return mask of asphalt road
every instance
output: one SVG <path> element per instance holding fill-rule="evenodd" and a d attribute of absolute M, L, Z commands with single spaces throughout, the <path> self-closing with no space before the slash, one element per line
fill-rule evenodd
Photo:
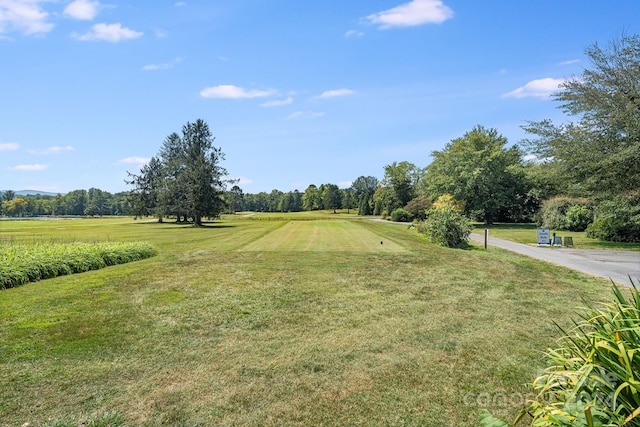
<path fill-rule="evenodd" d="M 591 250 L 560 247 L 542 247 L 527 245 L 489 237 L 488 245 L 495 246 L 554 264 L 562 266 L 591 275 L 608 279 L 625 286 L 631 286 L 629 275 L 636 285 L 640 285 L 640 251 Z M 484 235 L 472 234 L 471 239 L 484 243 Z"/>

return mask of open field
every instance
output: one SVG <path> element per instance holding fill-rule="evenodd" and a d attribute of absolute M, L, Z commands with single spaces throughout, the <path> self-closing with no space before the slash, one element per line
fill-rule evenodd
<path fill-rule="evenodd" d="M 495 224 L 489 227 L 491 237 L 513 241 L 519 243 L 536 245 L 537 241 L 537 226 L 534 224 Z M 591 249 L 636 251 L 640 251 L 640 243 L 610 242 L 586 237 L 584 232 L 574 232 L 563 230 L 550 230 L 550 234 L 555 232 L 558 236 L 567 237 L 573 237 L 574 248 L 585 249 Z M 476 224 L 473 233 L 483 234 L 485 229 L 485 225 Z"/>
<path fill-rule="evenodd" d="M 236 426 L 325 425 L 402 425 L 477 426 L 477 407 L 484 406 L 503 416 L 518 412 L 517 404 L 529 391 L 526 384 L 543 364 L 542 350 L 554 345 L 555 333 L 551 320 L 567 326 L 578 301 L 610 300 L 609 283 L 500 250 L 454 250 L 432 245 L 405 227 L 342 215 L 314 216 L 231 216 L 196 230 L 188 225 L 151 223 L 120 218 L 73 221 L 13 221 L 0 223 L 0 241 L 149 241 L 159 252 L 158 256 L 133 263 L 29 284 L 0 292 L 0 426 L 45 425 L 49 419 L 70 426 L 102 413 L 116 410 L 132 425 L 232 425 Z"/>

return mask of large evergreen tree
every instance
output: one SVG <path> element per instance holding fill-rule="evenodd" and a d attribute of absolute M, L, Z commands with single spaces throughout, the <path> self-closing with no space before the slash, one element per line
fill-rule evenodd
<path fill-rule="evenodd" d="M 527 123 L 523 128 L 538 138 L 525 141 L 530 149 L 540 160 L 551 164 L 550 171 L 557 179 L 568 183 L 568 190 L 576 195 L 606 198 L 640 188 L 640 108 L 640 36 L 633 35 L 619 37 L 603 49 L 596 43 L 585 50 L 591 64 L 582 74 L 566 80 L 554 97 L 564 112 L 575 118 L 574 122 L 556 125 L 549 120 Z"/>
<path fill-rule="evenodd" d="M 173 132 L 166 138 L 157 156 L 142 168 L 139 175 L 130 174 L 131 179 L 128 183 L 136 186 L 132 193 L 132 200 L 139 205 L 137 211 L 143 207 L 149 213 L 153 212 L 161 219 L 163 215 L 175 215 L 178 219 L 191 217 L 195 226 L 202 225 L 203 217 L 217 217 L 224 209 L 223 195 L 226 183 L 223 178 L 228 174 L 220 165 L 220 161 L 225 159 L 221 149 L 213 145 L 214 139 L 206 122 L 198 118 L 194 123 L 187 122 L 182 129 L 182 135 Z"/>
<path fill-rule="evenodd" d="M 182 140 L 186 162 L 183 174 L 186 187 L 186 199 L 188 211 L 193 219 L 194 225 L 198 226 L 202 224 L 202 217 L 217 217 L 224 209 L 223 195 L 225 184 L 223 178 L 228 173 L 218 164 L 224 157 L 221 149 L 213 145 L 214 139 L 207 124 L 199 118 L 196 122 L 184 124 L 182 131 L 183 135 Z"/>

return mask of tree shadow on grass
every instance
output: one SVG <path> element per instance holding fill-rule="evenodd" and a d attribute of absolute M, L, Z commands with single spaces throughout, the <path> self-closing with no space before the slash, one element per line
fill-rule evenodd
<path fill-rule="evenodd" d="M 538 228 L 536 224 L 532 223 L 495 223 L 491 225 L 485 225 L 481 223 L 474 223 L 474 230 L 482 230 L 486 228 L 491 229 L 519 230 L 534 230 L 534 231 Z"/>
<path fill-rule="evenodd" d="M 178 229 L 176 228 L 185 229 L 210 230 L 218 229 L 231 228 L 238 227 L 235 225 L 227 224 L 219 223 L 221 222 L 209 221 L 210 222 L 203 221 L 202 225 L 198 226 L 194 226 L 192 222 L 185 222 L 165 221 L 161 223 L 157 221 L 143 221 L 133 224 L 136 225 L 152 225 L 159 226 L 163 229 Z"/>

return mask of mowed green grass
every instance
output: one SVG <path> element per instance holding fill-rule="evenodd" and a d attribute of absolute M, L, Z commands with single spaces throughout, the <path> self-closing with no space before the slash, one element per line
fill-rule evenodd
<path fill-rule="evenodd" d="M 243 426 L 477 426 L 477 409 L 484 406 L 503 416 L 513 416 L 530 389 L 526 384 L 544 364 L 542 352 L 556 341 L 552 319 L 565 326 L 582 299 L 590 302 L 609 299 L 609 283 L 499 250 L 455 250 L 432 245 L 406 226 L 339 216 L 314 219 L 302 216 L 263 219 L 257 214 L 253 219 L 227 218 L 198 229 L 182 224 L 144 222 L 120 218 L 74 221 L 21 221 L 0 223 L 0 241 L 150 241 L 159 251 L 155 258 L 30 284 L 0 292 L 0 426 L 41 425 L 73 426 L 114 410 L 132 425 Z"/>
<path fill-rule="evenodd" d="M 318 220 L 314 221 L 289 221 L 279 228 L 241 248 L 245 251 L 319 251 L 389 253 L 406 251 L 404 247 L 391 240 L 384 241 L 385 237 L 370 230 L 361 225 L 362 221 L 334 220 Z"/>

